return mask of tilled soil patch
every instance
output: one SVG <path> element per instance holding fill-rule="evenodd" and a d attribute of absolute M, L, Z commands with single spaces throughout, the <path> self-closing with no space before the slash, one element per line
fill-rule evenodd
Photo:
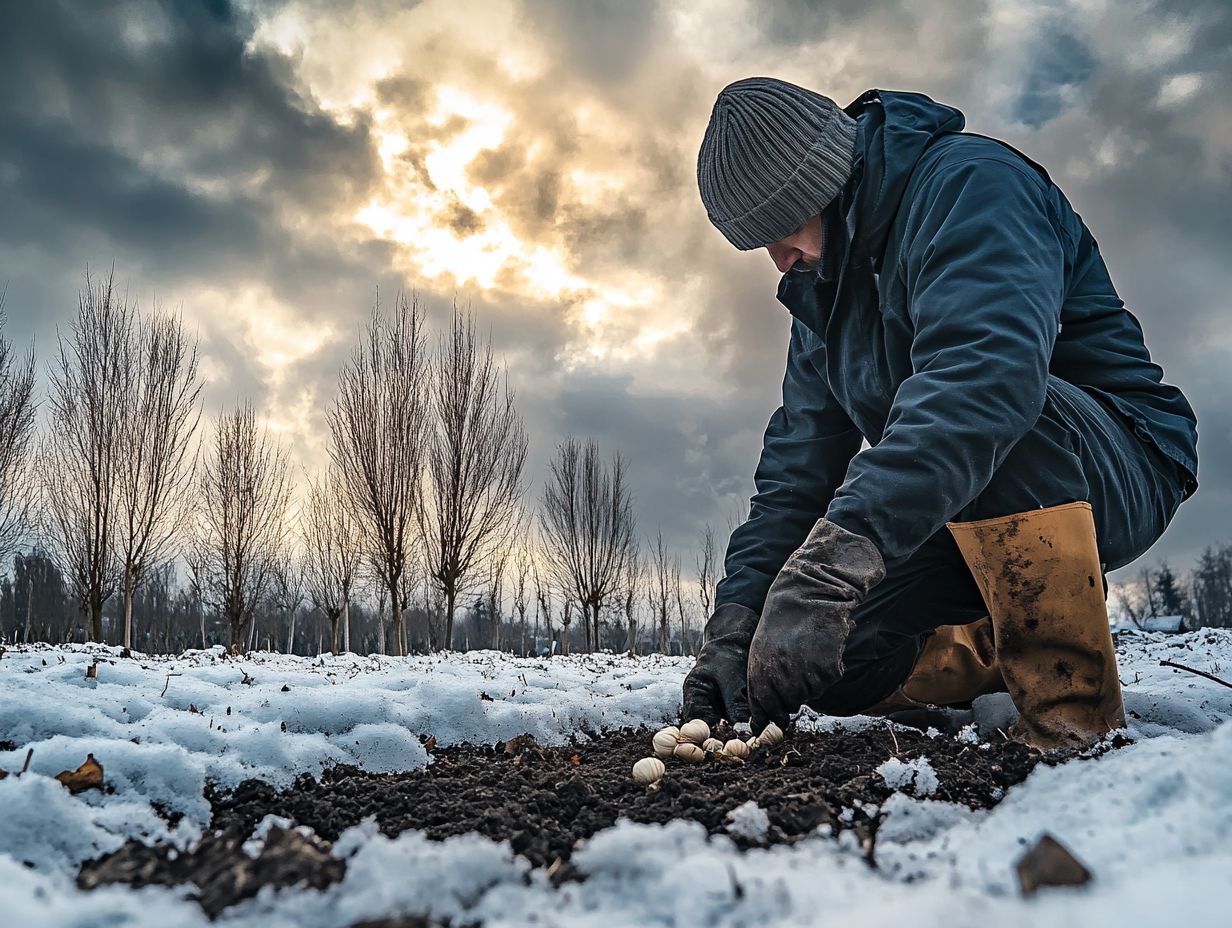
<path fill-rule="evenodd" d="M 640 823 L 665 823 L 679 818 L 700 822 L 711 834 L 728 833 L 728 813 L 753 799 L 769 820 L 764 835 L 731 835 L 739 846 L 790 843 L 821 829 L 833 835 L 851 828 L 873 866 L 880 804 L 893 793 L 875 768 L 894 757 L 906 762 L 925 757 L 938 779 L 932 798 L 984 809 L 994 805 L 1032 770 L 1040 755 L 1017 743 L 981 745 L 886 726 L 857 731 L 798 733 L 777 746 L 756 751 L 743 764 L 710 759 L 696 766 L 669 760 L 665 778 L 652 789 L 635 786 L 629 773 L 634 762 L 650 754 L 650 730 L 624 730 L 593 735 L 564 747 L 542 747 L 527 736 L 489 746 L 434 747 L 432 763 L 422 770 L 377 775 L 346 766 L 333 767 L 318 778 L 305 775 L 284 791 L 257 780 L 246 781 L 231 793 L 211 795 L 213 827 L 198 849 L 179 856 L 131 842 L 113 854 L 83 866 L 79 880 L 84 887 L 110 882 L 175 884 L 194 881 L 210 915 L 255 893 L 261 885 L 291 885 L 302 881 L 317 886 L 342 878 L 344 861 L 322 862 L 321 852 L 346 829 L 372 816 L 387 837 L 417 828 L 434 840 L 474 832 L 509 844 L 536 867 L 546 867 L 554 880 L 585 879 L 569 862 L 577 844 L 623 817 Z M 264 849 L 246 854 L 239 848 L 265 816 L 273 814 L 310 829 L 314 836 L 296 842 L 280 829 L 271 829 Z M 245 858 L 229 868 L 221 863 L 229 855 Z"/>

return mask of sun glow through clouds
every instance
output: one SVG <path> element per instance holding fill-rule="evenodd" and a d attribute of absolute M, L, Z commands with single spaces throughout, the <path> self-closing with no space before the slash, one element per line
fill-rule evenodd
<path fill-rule="evenodd" d="M 354 218 L 378 235 L 398 243 L 416 279 L 432 283 L 501 291 L 575 307 L 568 315 L 584 340 L 583 355 L 592 358 L 621 358 L 643 353 L 683 327 L 655 320 L 653 325 L 629 326 L 632 319 L 661 302 L 661 286 L 649 279 L 634 279 L 626 270 L 620 284 L 592 279 L 571 271 L 565 256 L 553 246 L 521 239 L 497 207 L 489 191 L 472 180 L 469 170 L 477 157 L 502 145 L 515 115 L 495 103 L 485 101 L 455 86 L 436 87 L 434 105 L 425 122 L 443 135 L 427 142 L 417 163 L 411 152 L 415 143 L 399 128 L 397 114 L 385 107 L 374 112 L 374 130 L 386 179 L 384 194 L 365 205 Z M 566 172 L 574 202 L 593 205 L 620 193 L 620 179 L 602 171 L 578 167 Z"/>

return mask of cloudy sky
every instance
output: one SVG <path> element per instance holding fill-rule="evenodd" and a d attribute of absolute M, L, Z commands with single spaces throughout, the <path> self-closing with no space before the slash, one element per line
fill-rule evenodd
<path fill-rule="evenodd" d="M 695 155 L 714 96 L 729 81 L 759 73 L 798 82 L 846 104 L 868 88 L 917 90 L 964 110 L 971 130 L 1002 137 L 1043 163 L 1093 229 L 1121 294 L 1142 323 L 1154 356 L 1199 410 L 1202 488 L 1148 557 L 1186 566 L 1206 543 L 1232 539 L 1232 260 L 1232 12 L 1225 0 L 1040 2 L 952 0 L 924 5 L 886 0 L 702 0 L 676 3 L 647 0 L 228 1 L 224 0 L 41 1 L 0 5 L 0 284 L 7 287 L 8 335 L 47 354 L 72 311 L 85 270 L 115 272 L 142 304 L 178 308 L 201 335 L 209 413 L 248 395 L 310 470 L 324 461 L 324 413 L 354 334 L 377 297 L 413 288 L 434 321 L 444 319 L 453 301 L 472 306 L 507 362 L 530 432 L 534 493 L 554 445 L 565 435 L 591 436 L 628 457 L 642 530 L 659 528 L 683 549 L 707 520 L 722 528 L 745 507 L 765 422 L 777 403 L 789 318 L 773 297 L 777 275 L 765 253 L 735 253 L 707 222 L 694 186 Z"/>

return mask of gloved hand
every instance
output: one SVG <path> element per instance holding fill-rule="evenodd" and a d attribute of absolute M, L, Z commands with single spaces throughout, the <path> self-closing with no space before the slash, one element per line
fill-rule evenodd
<path fill-rule="evenodd" d="M 843 673 L 842 653 L 850 627 L 850 615 L 886 573 L 880 551 L 868 540 L 822 518 L 818 521 L 803 544 L 790 556 L 770 587 L 749 654 L 748 683 L 752 730 L 758 734 L 769 720 L 785 727 L 789 714 L 822 695 Z"/>
<path fill-rule="evenodd" d="M 702 646 L 694 666 L 685 679 L 683 686 L 684 720 L 703 719 L 713 727 L 723 718 L 733 723 L 748 721 L 747 672 L 749 645 L 759 621 L 755 612 L 739 604 L 729 603 L 717 607 L 705 626 Z"/>

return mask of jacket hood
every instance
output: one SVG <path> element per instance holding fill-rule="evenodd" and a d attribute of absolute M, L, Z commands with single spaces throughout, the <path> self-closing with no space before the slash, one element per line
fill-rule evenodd
<path fill-rule="evenodd" d="M 855 226 L 852 248 L 854 256 L 867 257 L 879 266 L 888 231 L 893 222 L 906 187 L 917 162 L 927 147 L 940 134 L 962 131 L 966 120 L 959 109 L 936 102 L 924 94 L 871 89 L 843 109 L 858 122 L 853 175 L 856 185 L 854 192 Z"/>

